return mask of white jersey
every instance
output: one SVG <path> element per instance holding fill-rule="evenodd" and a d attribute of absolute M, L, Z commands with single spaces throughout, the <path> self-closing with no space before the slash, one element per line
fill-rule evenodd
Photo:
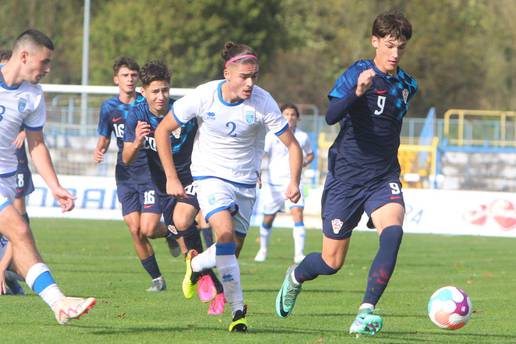
<path fill-rule="evenodd" d="M 265 132 L 270 131 L 279 136 L 288 129 L 288 124 L 282 116 L 277 104 L 270 94 L 258 86 L 254 86 L 251 98 L 235 103 L 227 103 L 222 97 L 221 87 L 225 80 L 215 80 L 199 86 L 182 98 L 174 102 L 172 111 L 178 124 L 185 123 L 194 117 L 198 118 L 199 128 L 193 145 L 191 172 L 195 180 L 214 177 L 241 184 L 251 187 L 255 185 L 260 168 L 260 163 L 263 152 Z"/>
<path fill-rule="evenodd" d="M 0 72 L 0 177 L 12 176 L 16 173 L 18 161 L 16 155 L 16 149 L 14 142 L 19 132 L 22 127 L 27 130 L 42 130 L 46 117 L 46 112 L 43 91 L 39 85 L 25 82 L 16 87 L 10 87 L 4 83 L 3 77 Z"/>
<path fill-rule="evenodd" d="M 286 185 L 290 180 L 289 154 L 288 149 L 276 136 L 269 132 L 266 136 L 264 150 L 269 157 L 268 172 L 268 183 L 272 185 Z M 311 142 L 307 133 L 297 128 L 295 129 L 294 135 L 302 150 L 304 160 L 307 155 L 313 153 Z"/>

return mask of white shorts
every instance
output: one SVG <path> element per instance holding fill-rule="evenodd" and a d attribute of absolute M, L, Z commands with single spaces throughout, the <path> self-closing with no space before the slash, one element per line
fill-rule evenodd
<path fill-rule="evenodd" d="M 234 229 L 239 234 L 245 236 L 248 230 L 253 209 L 256 198 L 256 188 L 242 187 L 226 181 L 216 178 L 209 178 L 194 181 L 197 191 L 197 199 L 206 221 L 215 213 L 225 210 L 229 210 L 233 216 Z"/>
<path fill-rule="evenodd" d="M 264 207 L 263 211 L 264 215 L 273 215 L 280 211 L 289 210 L 296 207 L 304 208 L 303 186 L 300 185 L 301 196 L 298 202 L 294 204 L 291 200 L 285 199 L 285 192 L 288 185 L 274 185 L 268 184 L 262 193 L 263 197 L 263 201 Z"/>
<path fill-rule="evenodd" d="M 0 177 L 0 211 L 4 209 L 8 205 L 12 203 L 15 198 L 16 192 L 16 175 L 8 177 Z"/>

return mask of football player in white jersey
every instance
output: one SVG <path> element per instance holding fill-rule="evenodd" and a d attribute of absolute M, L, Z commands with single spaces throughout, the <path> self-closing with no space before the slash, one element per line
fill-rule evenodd
<path fill-rule="evenodd" d="M 304 257 L 304 248 L 305 230 L 303 217 L 304 201 L 302 190 L 303 189 L 300 185 L 301 197 L 297 203 L 293 203 L 289 200 L 285 200 L 283 194 L 288 184 L 290 177 L 288 162 L 288 151 L 282 142 L 270 131 L 266 136 L 264 149 L 269 159 L 267 169 L 267 175 L 266 179 L 267 187 L 262 189 L 262 194 L 264 198 L 263 221 L 260 228 L 260 248 L 255 257 L 255 261 L 262 262 L 266 260 L 267 255 L 269 238 L 271 233 L 273 222 L 277 213 L 284 210 L 285 206 L 291 212 L 294 223 L 293 229 L 294 249 L 294 262 L 298 263 L 302 261 Z M 303 167 L 309 165 L 313 160 L 314 156 L 310 140 L 308 134 L 297 127 L 300 115 L 297 106 L 293 104 L 284 104 L 280 108 L 284 117 L 287 119 L 289 126 L 300 146 L 303 152 Z"/>
<path fill-rule="evenodd" d="M 288 148 L 291 178 L 284 196 L 294 202 L 300 199 L 299 183 L 302 160 L 302 152 L 286 121 L 282 116 L 277 104 L 268 92 L 255 85 L 259 69 L 258 59 L 254 51 L 246 45 L 227 42 L 222 52 L 224 63 L 224 79 L 212 81 L 199 86 L 193 91 L 175 102 L 171 110 L 162 121 L 155 132 L 158 150 L 167 178 L 167 193 L 179 197 L 187 197 L 175 171 L 169 137 L 171 132 L 195 116 L 200 124 L 193 147 L 191 171 L 197 188 L 197 195 L 201 210 L 216 234 L 217 242 L 198 256 L 193 250 L 188 253 L 183 291 L 193 287 L 190 278 L 192 271 L 199 271 L 216 266 L 221 274 L 225 296 L 232 309 L 233 318 L 228 331 L 247 332 L 246 311 L 240 281 L 240 271 L 237 257 L 245 239 L 256 195 L 256 186 L 266 130 L 273 131 Z"/>
<path fill-rule="evenodd" d="M 64 296 L 53 279 L 48 268 L 43 262 L 36 248 L 31 231 L 28 225 L 12 204 L 15 197 L 17 164 L 15 140 L 22 126 L 26 132 L 26 138 L 33 163 L 60 205 L 63 212 L 72 210 L 74 206 L 74 196 L 61 186 L 56 175 L 42 131 L 46 116 L 44 96 L 41 87 L 37 84 L 50 70 L 50 65 L 54 48 L 52 41 L 44 34 L 37 30 L 29 29 L 21 34 L 15 42 L 11 59 L 0 70 L 0 233 L 7 237 L 12 248 L 12 259 L 18 273 L 23 277 L 30 288 L 42 297 L 55 313 L 56 320 L 61 324 L 66 324 L 69 320 L 78 318 L 92 308 L 96 302 L 94 298 L 73 298 Z"/>

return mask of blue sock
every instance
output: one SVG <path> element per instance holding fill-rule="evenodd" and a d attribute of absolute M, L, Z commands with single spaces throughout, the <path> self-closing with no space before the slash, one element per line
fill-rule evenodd
<path fill-rule="evenodd" d="M 203 236 L 205 243 L 206 247 L 209 247 L 213 245 L 213 235 L 211 227 L 207 227 L 205 228 L 201 228 L 201 232 Z"/>
<path fill-rule="evenodd" d="M 154 254 L 145 259 L 141 260 L 141 263 L 145 270 L 148 272 L 152 279 L 155 279 L 161 276 L 161 273 L 157 262 Z"/>
<path fill-rule="evenodd" d="M 372 263 L 369 273 L 367 288 L 363 299 L 363 303 L 369 303 L 373 305 L 376 305 L 384 291 L 394 270 L 398 252 L 402 239 L 403 233 L 402 226 L 394 225 L 384 229 L 379 239 L 380 242 L 377 254 Z"/>
<path fill-rule="evenodd" d="M 326 264 L 322 258 L 321 253 L 309 253 L 304 259 L 297 267 L 294 271 L 294 275 L 297 282 L 302 283 L 306 281 L 312 280 L 321 275 L 330 275 L 335 274 L 338 270 L 333 268 Z"/>

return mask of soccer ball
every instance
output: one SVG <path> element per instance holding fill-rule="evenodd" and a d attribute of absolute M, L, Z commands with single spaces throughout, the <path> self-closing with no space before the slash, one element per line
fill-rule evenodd
<path fill-rule="evenodd" d="M 446 286 L 435 291 L 432 295 L 428 304 L 428 314 L 432 322 L 439 327 L 445 329 L 453 330 L 461 328 L 465 325 L 470 318 L 472 313 L 472 305 L 469 296 L 461 289 L 451 286 Z"/>

